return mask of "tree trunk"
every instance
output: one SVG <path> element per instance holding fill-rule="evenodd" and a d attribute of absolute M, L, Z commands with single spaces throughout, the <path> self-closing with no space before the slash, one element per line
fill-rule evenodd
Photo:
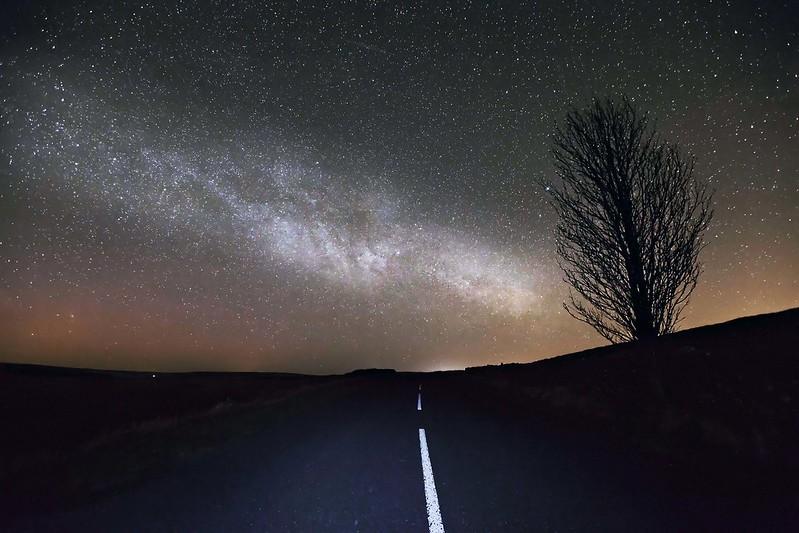
<path fill-rule="evenodd" d="M 658 333 L 655 327 L 651 309 L 649 291 L 644 274 L 641 251 L 638 234 L 632 216 L 632 202 L 630 198 L 626 198 L 622 201 L 621 218 L 624 238 L 628 253 L 626 263 L 632 307 L 634 315 L 634 335 L 636 339 L 643 340 L 654 338 Z"/>

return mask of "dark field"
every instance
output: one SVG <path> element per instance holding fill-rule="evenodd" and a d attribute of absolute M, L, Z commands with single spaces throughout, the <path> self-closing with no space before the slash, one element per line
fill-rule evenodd
<path fill-rule="evenodd" d="M 96 372 L 7 365 L 0 372 L 0 418 L 3 428 L 0 509 L 7 530 L 107 530 L 424 531 L 427 526 L 417 430 L 425 427 L 446 531 L 599 530 L 795 530 L 799 523 L 799 412 L 798 309 L 676 333 L 648 345 L 632 344 L 603 348 L 535 363 L 426 374 L 365 371 L 343 376 L 321 377 L 269 374 L 147 374 Z M 417 391 L 421 384 L 424 410 L 416 411 Z"/>
<path fill-rule="evenodd" d="M 225 424 L 248 410 L 269 405 L 314 388 L 329 380 L 320 377 L 285 374 L 226 374 L 204 373 L 180 374 L 92 371 L 8 364 L 0 366 L 0 419 L 7 431 L 0 443 L 0 452 L 5 459 L 0 466 L 0 476 L 7 481 L 0 488 L 2 504 L 6 511 L 38 512 L 79 502 L 151 474 L 177 460 L 194 455 L 237 434 Z"/>

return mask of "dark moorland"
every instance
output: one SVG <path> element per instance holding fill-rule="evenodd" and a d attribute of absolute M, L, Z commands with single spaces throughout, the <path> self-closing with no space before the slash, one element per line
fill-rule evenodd
<path fill-rule="evenodd" d="M 799 526 L 799 366 L 799 308 L 675 333 L 648 344 L 629 343 L 533 362 L 428 374 L 361 371 L 341 376 L 318 377 L 281 374 L 153 374 L 80 370 L 8 364 L 0 366 L 0 457 L 0 518 L 10 530 L 308 530 L 321 531 L 424 530 L 427 524 L 417 434 L 418 428 L 426 428 L 444 525 L 448 531 L 525 530 L 718 530 L 792 530 Z M 416 411 L 417 392 L 421 386 L 424 410 Z"/>

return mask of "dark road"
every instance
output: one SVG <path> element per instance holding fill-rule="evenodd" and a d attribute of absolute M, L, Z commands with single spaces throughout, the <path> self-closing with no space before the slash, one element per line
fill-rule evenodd
<path fill-rule="evenodd" d="M 19 520 L 11 529 L 23 531 L 573 531 L 711 530 L 735 525 L 746 530 L 779 528 L 792 518 L 788 509 L 764 510 L 746 494 L 727 495 L 699 488 L 693 494 L 669 479 L 669 464 L 652 463 L 639 453 L 635 443 L 593 439 L 589 434 L 561 428 L 530 411 L 517 408 L 502 395 L 464 380 L 437 376 L 398 375 L 348 378 L 252 414 L 252 431 L 230 435 L 223 445 L 113 495 L 73 509 Z M 436 488 L 424 471 L 419 430 L 423 428 Z"/>

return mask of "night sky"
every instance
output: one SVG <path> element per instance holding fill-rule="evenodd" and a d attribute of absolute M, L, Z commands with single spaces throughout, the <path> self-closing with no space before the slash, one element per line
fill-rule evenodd
<path fill-rule="evenodd" d="M 554 215 L 537 180 L 553 177 L 549 136 L 571 106 L 583 106 L 594 96 L 628 96 L 656 118 L 659 131 L 697 156 L 697 174 L 716 188 L 715 217 L 703 257 L 706 267 L 683 323 L 683 328 L 799 305 L 799 6 L 794 2 L 580 2 L 416 4 L 223 2 L 55 2 L 3 7 L 0 52 L 0 343 L 2 360 L 94 367 L 167 370 L 213 369 L 336 372 L 362 367 L 431 370 L 536 359 L 605 343 L 561 308 L 566 289 L 554 257 Z"/>

